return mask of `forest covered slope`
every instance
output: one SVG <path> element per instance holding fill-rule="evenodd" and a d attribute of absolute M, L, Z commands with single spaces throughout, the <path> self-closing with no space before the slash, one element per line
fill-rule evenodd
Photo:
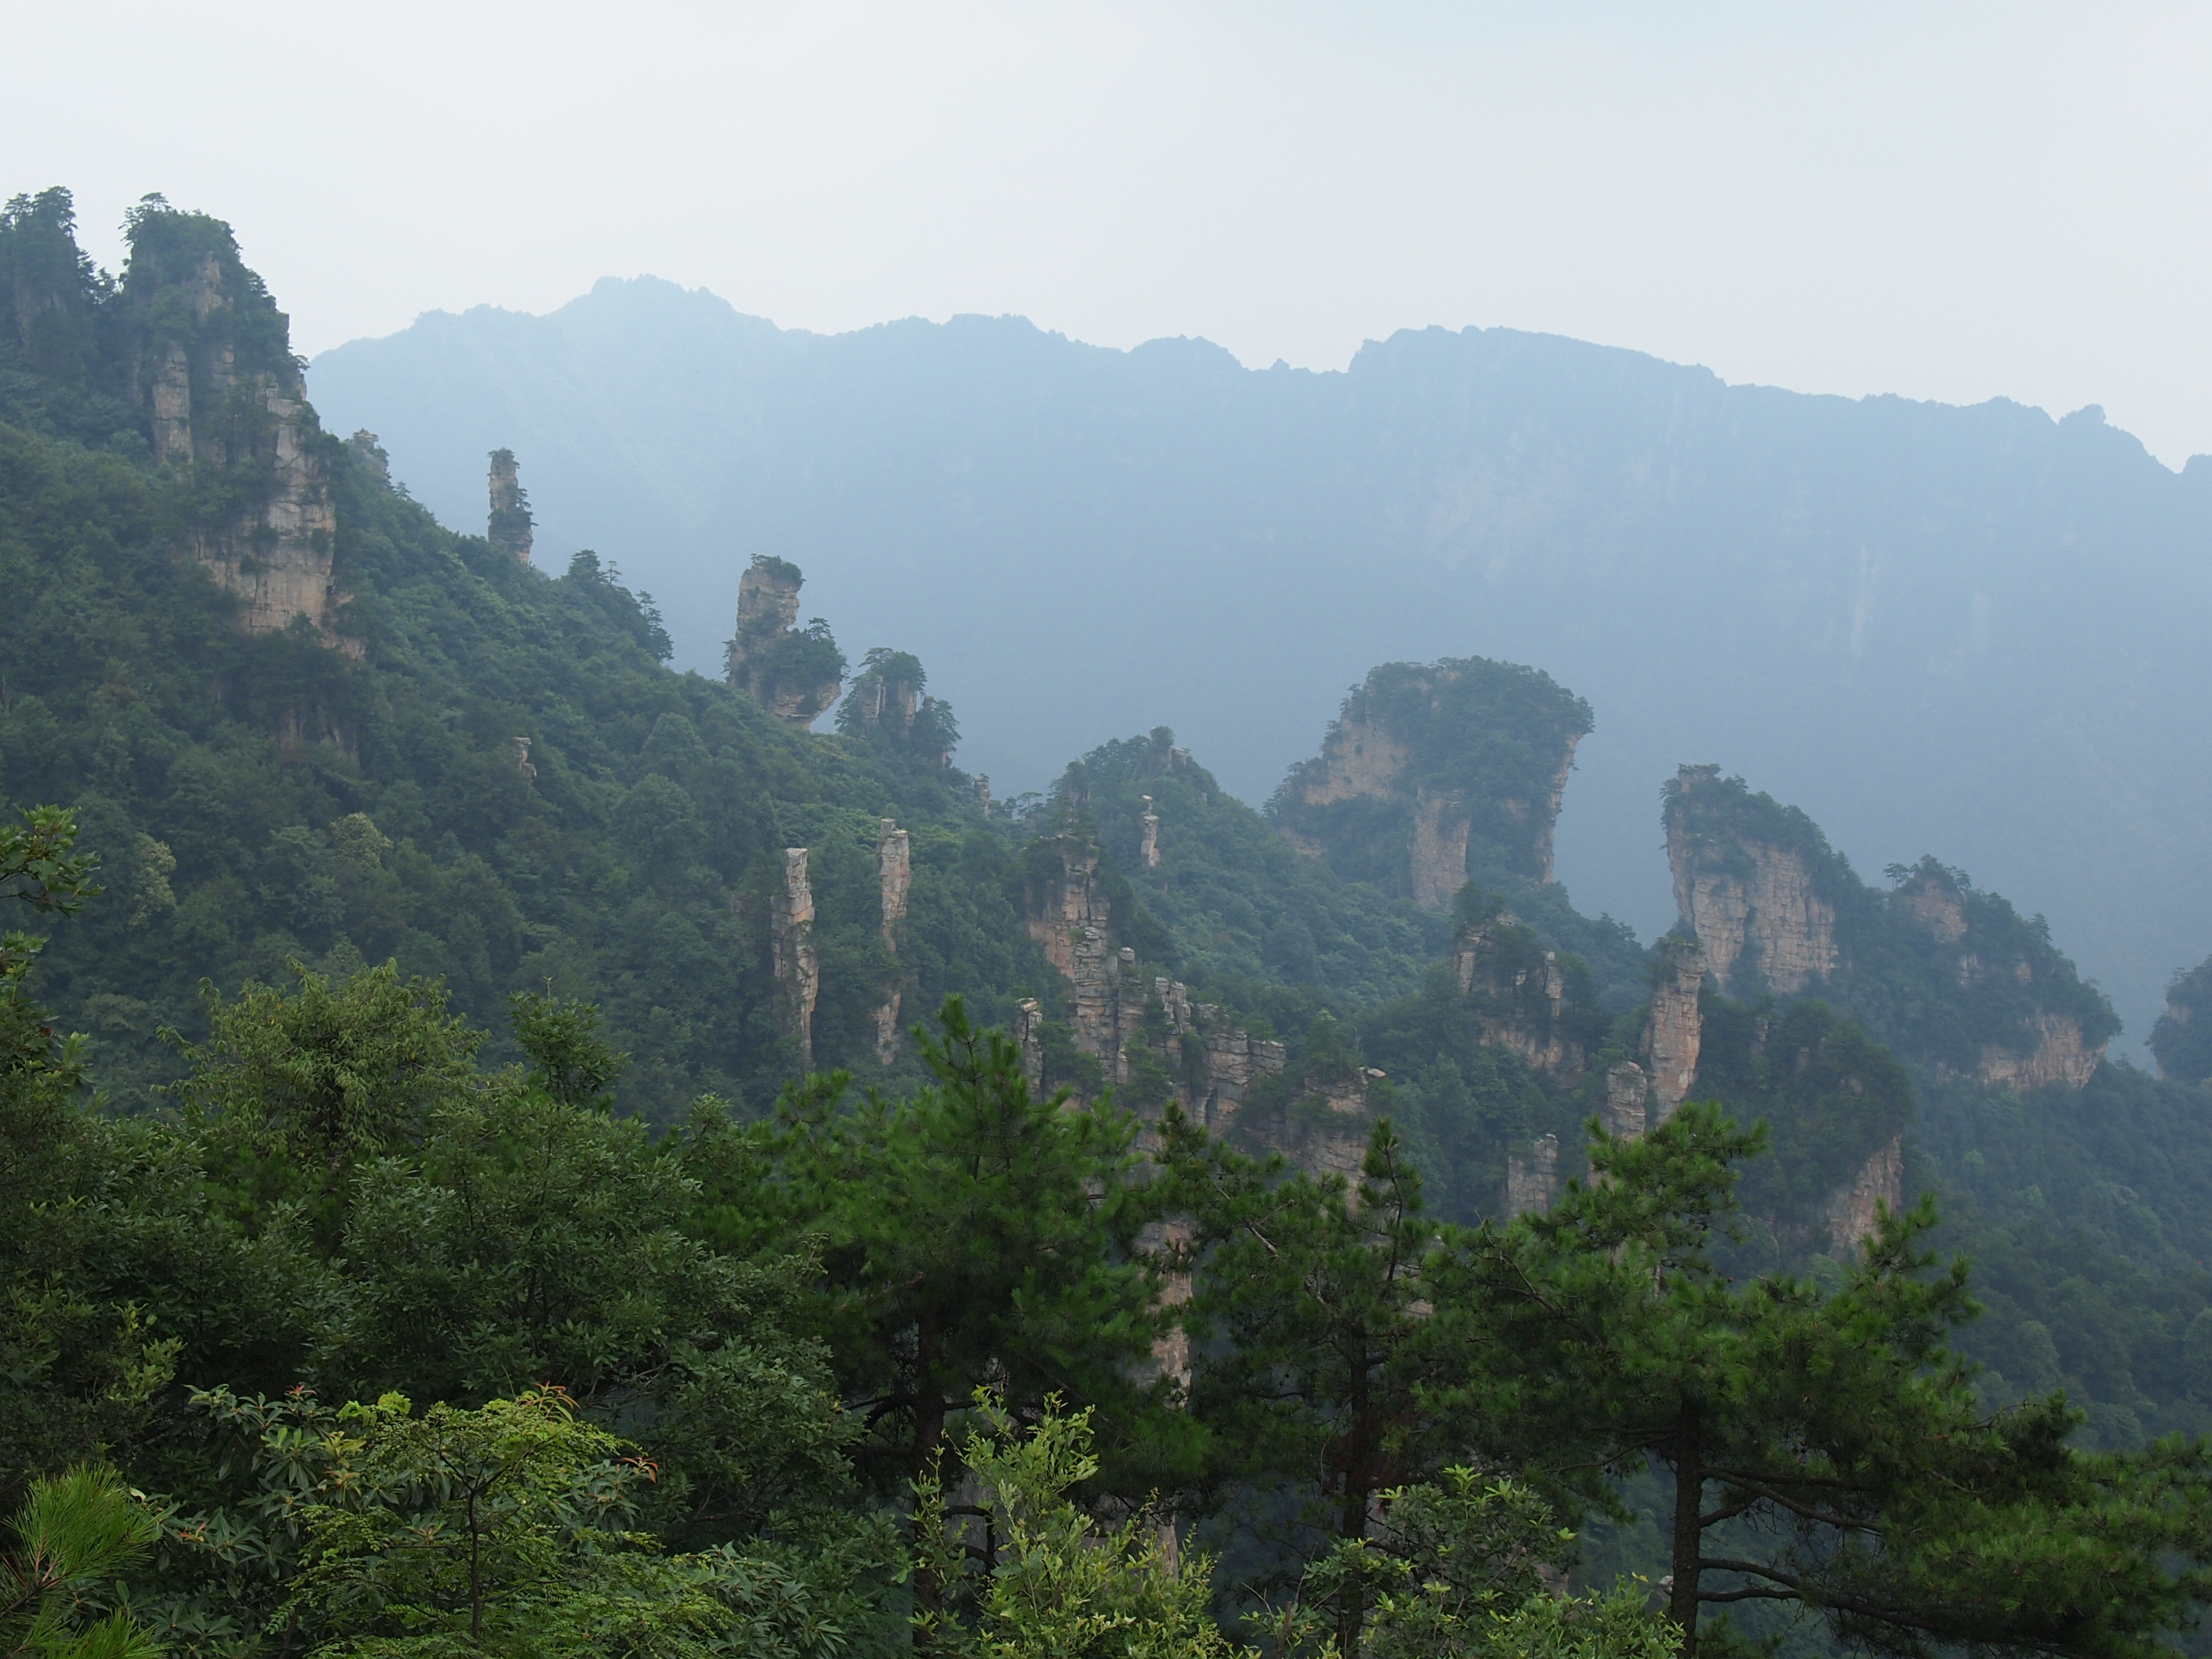
<path fill-rule="evenodd" d="M 945 1567 L 917 1554 L 932 1459 L 951 1449 L 980 1472 L 1078 1407 L 1099 1455 L 1069 1525 L 1122 1525 L 1152 1493 L 1228 1565 L 1174 1618 L 1243 1613 L 1366 1530 L 1378 1493 L 1408 1481 L 1449 1508 L 1448 1460 L 1476 1445 L 1516 1474 L 1516 1527 L 1624 1505 L 1601 1559 L 1686 1573 L 1695 1623 L 1698 1538 L 1654 1530 L 1650 1470 L 1699 1467 L 1675 1416 L 1587 1447 L 1576 1413 L 1644 1361 L 1583 1375 L 1530 1283 L 1644 1305 L 1669 1273 L 1833 1358 L 1930 1443 L 1962 1435 L 2002 1474 L 2086 1420 L 2039 1492 L 2139 1492 L 2153 1436 L 2212 1426 L 2212 1098 L 2187 1037 L 2206 970 L 2177 983 L 2156 1077 L 2106 1054 L 2118 1018 L 2045 922 L 1932 857 L 1866 884 L 1810 816 L 1708 764 L 1681 767 L 1662 796 L 1675 925 L 1655 943 L 1572 903 L 1552 854 L 1578 745 L 1608 717 L 1548 668 L 1461 654 L 1374 665 L 1259 811 L 1164 725 L 1091 745 L 1040 791 L 1001 799 L 961 766 L 963 720 L 918 655 L 883 645 L 848 659 L 829 622 L 799 620 L 807 569 L 764 550 L 743 568 L 717 672 L 677 672 L 662 612 L 590 549 L 552 559 L 509 463 L 494 455 L 487 536 L 450 530 L 397 483 L 377 438 L 323 432 L 276 307 L 219 220 L 145 203 L 119 280 L 79 253 L 63 191 L 0 219 L 0 899 L 45 905 L 51 941 L 0 944 L 1 1338 L 0 1480 L 10 1492 L 97 1453 L 168 1505 L 137 1601 L 187 1650 L 248 1656 L 402 1621 L 379 1597 L 419 1571 L 447 1630 L 471 1602 L 387 1511 L 319 1498 L 312 1538 L 263 1480 L 298 1445 L 314 1491 L 421 1492 L 427 1435 L 528 1448 L 523 1556 L 562 1537 L 512 1651 L 593 1607 L 676 1607 L 726 1634 L 744 1609 L 763 1651 L 896 1651 Z M 1932 1193 L 1990 1311 L 1976 1323 L 1902 1212 Z M 546 1519 L 586 1493 L 641 1538 L 600 1553 Z M 1865 1401 L 1788 1420 L 1842 1458 Z M 1944 1370 L 1938 1335 L 1986 1369 Z"/>
<path fill-rule="evenodd" d="M 2042 915 L 2115 1000 L 2138 1059 L 2169 973 L 2212 939 L 2212 793 L 2172 756 L 2204 752 L 2212 692 L 2199 642 L 2212 623 L 2212 462 L 2172 473 L 2097 413 L 1793 395 L 1626 351 L 1504 329 L 1410 330 L 1365 346 L 1342 373 L 1247 369 L 1205 341 L 1157 340 L 1127 353 L 1090 347 L 1010 317 L 904 320 L 833 337 L 779 329 L 708 294 L 647 278 L 610 283 L 544 318 L 480 308 L 323 353 L 309 376 L 326 414 L 381 433 L 400 477 L 451 524 L 476 522 L 485 450 L 511 445 L 533 481 L 549 550 L 596 546 L 663 600 L 680 666 L 716 667 L 738 574 L 756 552 L 796 561 L 843 634 L 916 652 L 969 720 L 965 764 L 1031 789 L 1099 742 L 1169 723 L 1243 799 L 1265 801 L 1349 686 L 1379 662 L 1477 655 L 1541 667 L 1597 710 L 1559 836 L 1559 873 L 1584 904 L 1655 933 L 1669 922 L 1666 872 L 1648 826 L 1653 789 L 1683 761 L 1719 760 L 1808 810 L 1866 869 L 1936 854 Z"/>

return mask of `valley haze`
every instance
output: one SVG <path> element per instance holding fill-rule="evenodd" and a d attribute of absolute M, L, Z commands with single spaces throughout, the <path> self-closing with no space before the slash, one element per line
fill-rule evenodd
<path fill-rule="evenodd" d="M 377 432 L 400 479 L 446 521 L 467 526 L 484 513 L 486 451 L 512 447 L 536 512 L 542 563 L 592 546 L 659 600 L 681 665 L 718 675 L 743 568 L 762 553 L 805 568 L 804 614 L 826 617 L 850 659 L 877 645 L 916 653 L 963 721 L 963 763 L 1005 793 L 1042 787 L 1073 754 L 1165 723 L 1232 789 L 1258 805 L 1314 745 L 1346 689 L 1377 661 L 1478 654 L 1536 665 L 1589 699 L 1595 712 L 1559 828 L 1559 873 L 1583 911 L 1608 910 L 1650 936 L 1675 920 L 1659 833 L 1658 786 L 1682 762 L 1711 762 L 1813 814 L 1867 878 L 1930 853 L 2050 920 L 2056 939 L 2111 992 L 2139 1046 L 2173 974 L 2212 947 L 2212 779 L 2189 761 L 2212 741 L 2211 459 L 2172 472 L 2093 407 L 2059 418 L 2001 398 L 1971 407 L 1744 386 L 1636 352 L 1503 328 L 1406 331 L 1364 346 L 1345 370 L 1250 369 L 1204 339 L 1158 339 L 1127 351 L 1085 344 L 1012 316 L 903 320 L 836 336 L 781 330 L 700 289 L 617 278 L 544 317 L 478 307 L 316 356 L 310 390 L 331 430 Z"/>

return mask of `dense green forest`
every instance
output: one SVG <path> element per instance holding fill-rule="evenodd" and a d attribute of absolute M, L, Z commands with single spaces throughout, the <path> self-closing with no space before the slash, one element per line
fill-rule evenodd
<path fill-rule="evenodd" d="M 675 672 L 654 605 L 590 552 L 541 572 L 511 471 L 483 537 L 444 528 L 392 481 L 374 435 L 320 433 L 275 304 L 220 222 L 148 199 L 119 280 L 82 256 L 62 191 L 0 215 L 0 900 L 27 926 L 0 944 L 0 1503 L 19 1507 L 0 1627 L 19 1652 L 268 1654 L 1569 1654 L 1636 1658 L 1763 1643 L 2122 1655 L 2155 1651 L 2212 1593 L 2212 1465 L 2191 1434 L 2212 1425 L 2211 1146 L 2200 1083 L 2101 1064 L 2075 1089 L 1988 1068 L 2058 1019 L 2094 1049 L 2111 1013 L 2034 921 L 1932 860 L 1866 889 L 1800 816 L 1732 785 L 1686 807 L 1717 882 L 1798 859 L 1840 942 L 1832 968 L 1801 987 L 1727 972 L 1577 911 L 1550 875 L 1550 827 L 1589 707 L 1536 671 L 1468 659 L 1380 668 L 1267 812 L 1237 801 L 1166 728 L 1094 749 L 1040 797 L 999 802 L 955 764 L 961 726 L 910 653 L 872 647 L 817 733 L 848 661 L 824 622 L 797 625 L 798 565 L 755 560 L 726 681 Z"/>

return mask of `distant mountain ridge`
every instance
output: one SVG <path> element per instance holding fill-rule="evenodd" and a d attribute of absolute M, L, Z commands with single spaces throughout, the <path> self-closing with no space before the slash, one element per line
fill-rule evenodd
<path fill-rule="evenodd" d="M 915 651 L 963 720 L 965 762 L 1018 788 L 1042 784 L 1066 754 L 1168 719 L 1246 799 L 1264 799 L 1329 720 L 1345 686 L 1377 661 L 1480 655 L 1534 665 L 1588 697 L 1596 721 L 1566 792 L 1558 867 L 1583 910 L 1611 909 L 1651 933 L 1671 919 L 1656 793 L 1680 763 L 1715 761 L 1804 805 L 1862 869 L 1936 854 L 2051 918 L 2056 939 L 2108 988 L 2139 1041 L 2172 972 L 2212 946 L 2212 775 L 2183 763 L 2212 741 L 2212 669 L 2199 645 L 2212 622 L 2212 462 L 2172 473 L 2091 409 L 2060 420 L 2003 400 L 1967 408 L 1744 387 L 1632 352 L 1502 329 L 1407 331 L 1364 347 L 1344 373 L 1246 369 L 1207 342 L 1164 339 L 1124 352 L 1080 344 L 1014 319 L 910 319 L 832 337 L 780 330 L 705 293 L 651 279 L 611 282 L 544 318 L 481 308 L 322 355 L 311 391 L 333 429 L 377 431 L 401 480 L 452 520 L 482 513 L 485 451 L 511 446 L 522 459 L 548 557 L 592 544 L 659 599 L 682 662 L 712 669 L 732 627 L 738 576 L 756 552 L 796 559 L 847 643 Z"/>

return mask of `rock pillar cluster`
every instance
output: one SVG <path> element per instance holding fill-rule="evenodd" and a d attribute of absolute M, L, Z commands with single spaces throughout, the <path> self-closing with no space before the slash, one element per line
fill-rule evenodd
<path fill-rule="evenodd" d="M 1650 1070 L 1654 1103 L 1650 1122 L 1654 1126 L 1669 1120 L 1694 1085 L 1702 1040 L 1699 994 L 1705 972 L 1706 957 L 1698 940 L 1675 936 L 1660 941 L 1661 964 L 1643 1046 Z"/>
<path fill-rule="evenodd" d="M 814 908 L 808 876 L 808 849 L 802 848 L 785 848 L 782 886 L 772 899 L 772 957 L 782 1034 L 796 1042 L 803 1069 L 812 1068 L 811 1022 L 818 999 L 820 981 L 818 958 L 813 938 Z"/>
<path fill-rule="evenodd" d="M 880 820 L 878 856 L 882 942 L 896 960 L 903 933 L 911 879 L 909 834 L 888 818 Z M 889 1065 L 896 1055 L 902 988 L 901 980 L 894 978 L 876 1012 L 878 1060 Z"/>

